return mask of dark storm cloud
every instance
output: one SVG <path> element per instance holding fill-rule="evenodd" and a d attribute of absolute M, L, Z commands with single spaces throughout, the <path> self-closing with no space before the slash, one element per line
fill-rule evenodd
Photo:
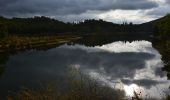
<path fill-rule="evenodd" d="M 164 2 L 157 7 L 153 9 L 152 9 L 146 13 L 147 15 L 157 18 L 159 18 L 166 15 L 166 14 L 170 13 L 170 0 L 165 0 L 165 2 Z"/>
<path fill-rule="evenodd" d="M 166 0 L 166 3 L 170 4 L 170 0 Z"/>
<path fill-rule="evenodd" d="M 117 9 L 129 10 L 144 9 L 148 9 L 153 8 L 158 6 L 159 5 L 155 2 L 146 0 L 126 0 L 126 2 L 123 0 L 47 0 L 49 1 L 45 0 L 1 0 L 0 3 L 0 14 L 2 15 L 11 16 L 28 15 L 26 14 L 35 15 L 47 15 L 51 16 L 60 15 L 79 14 L 84 13 L 87 11 L 94 10 L 101 11 L 105 11 Z"/>
<path fill-rule="evenodd" d="M 164 5 L 160 6 L 157 8 L 153 9 L 146 13 L 147 15 L 152 16 L 158 18 L 164 16 L 169 13 L 170 13 L 170 5 L 169 7 L 170 1 L 168 5 L 167 3 Z"/>

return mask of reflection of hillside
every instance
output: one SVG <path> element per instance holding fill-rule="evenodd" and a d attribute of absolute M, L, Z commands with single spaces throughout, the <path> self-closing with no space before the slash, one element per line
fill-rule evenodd
<path fill-rule="evenodd" d="M 163 40 L 159 41 L 155 41 L 154 43 L 154 47 L 157 49 L 159 49 L 157 50 L 161 53 L 162 57 L 162 61 L 163 60 L 165 64 L 163 70 L 165 70 L 167 72 L 167 76 L 169 80 L 170 78 L 170 41 L 168 40 Z"/>
<path fill-rule="evenodd" d="M 7 61 L 9 58 L 9 54 L 7 53 L 0 53 L 0 77 L 3 73 L 5 68 L 5 65 Z"/>
<path fill-rule="evenodd" d="M 98 46 L 96 45 L 102 46 L 102 45 L 111 43 L 115 41 L 129 41 L 142 40 L 146 40 L 150 41 L 153 39 L 147 36 L 140 35 L 142 36 L 139 35 L 141 34 L 134 35 L 136 34 L 130 34 L 132 35 L 126 34 L 115 34 L 113 35 L 84 35 L 80 37 L 83 37 L 75 42 L 76 44 L 80 44 L 88 46 Z"/>
<path fill-rule="evenodd" d="M 28 49 L 22 50 L 17 51 L 13 49 L 7 50 L 9 52 L 3 51 L 5 52 L 0 52 L 0 77 L 3 73 L 5 68 L 6 63 L 8 60 L 10 55 L 17 54 L 18 52 L 22 52 L 33 49 L 36 50 L 41 50 L 39 51 L 43 50 L 41 51 L 46 51 L 52 48 L 53 48 L 57 47 L 63 44 L 55 44 L 53 45 L 41 46 Z"/>

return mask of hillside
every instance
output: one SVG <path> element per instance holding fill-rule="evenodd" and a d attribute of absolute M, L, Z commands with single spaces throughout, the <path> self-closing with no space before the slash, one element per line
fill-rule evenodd
<path fill-rule="evenodd" d="M 13 18 L 9 19 L 9 18 L 0 17 L 0 24 L 1 34 L 5 33 L 6 34 L 13 34 L 32 35 L 43 35 L 43 34 L 47 35 L 54 34 L 52 35 L 65 34 L 78 34 L 82 35 L 82 33 L 86 34 L 97 33 L 108 34 L 125 33 L 132 34 L 143 33 L 141 34 L 148 33 L 153 33 L 153 30 L 149 27 L 153 27 L 152 26 L 150 23 L 140 24 L 127 23 L 119 24 L 108 22 L 101 20 L 96 20 L 92 19 L 90 20 L 86 20 L 82 22 L 76 23 L 66 23 L 53 19 L 47 17 L 41 16 L 42 17 L 24 18 Z"/>

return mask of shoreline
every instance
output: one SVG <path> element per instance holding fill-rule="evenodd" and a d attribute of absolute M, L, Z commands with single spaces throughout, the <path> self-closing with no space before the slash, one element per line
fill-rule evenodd
<path fill-rule="evenodd" d="M 78 36 L 45 36 L 35 37 L 19 36 L 9 36 L 5 38 L 0 41 L 0 53 L 13 51 L 20 51 L 25 50 L 34 49 L 53 47 L 66 43 L 73 42 L 82 38 Z"/>

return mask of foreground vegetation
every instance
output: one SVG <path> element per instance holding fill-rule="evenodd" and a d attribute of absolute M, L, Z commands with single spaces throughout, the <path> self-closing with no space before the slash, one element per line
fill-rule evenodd
<path fill-rule="evenodd" d="M 7 100 L 156 100 L 150 97 L 142 97 L 142 93 L 136 93 L 134 90 L 134 96 L 132 97 L 128 97 L 124 91 L 125 90 L 120 89 L 112 88 L 106 85 L 102 85 L 97 81 L 93 79 L 90 79 L 89 76 L 83 75 L 81 72 L 80 74 L 78 70 L 75 75 L 70 74 L 69 73 L 68 80 L 65 85 L 68 87 L 63 90 L 64 85 L 63 87 L 52 84 L 46 85 L 42 85 L 42 87 L 40 88 L 32 89 L 26 88 L 20 90 L 20 91 L 13 93 L 15 92 L 11 92 L 7 97 L 4 98 Z M 170 100 L 170 96 L 168 95 L 164 95 L 166 96 L 161 99 L 163 100 Z M 78 72 L 78 75 L 77 73 Z"/>
<path fill-rule="evenodd" d="M 122 100 L 125 98 L 125 94 L 124 91 L 117 89 L 112 89 L 109 87 L 105 85 L 102 85 L 96 81 L 89 78 L 89 76 L 84 75 L 74 68 L 74 69 L 70 71 L 70 73 L 67 78 L 66 83 L 65 81 L 64 86 L 60 84 L 59 86 L 53 84 L 47 85 L 41 85 L 43 86 L 37 89 L 23 89 L 18 92 L 10 94 L 6 99 L 9 100 Z M 65 87 L 67 88 L 64 88 Z"/>

